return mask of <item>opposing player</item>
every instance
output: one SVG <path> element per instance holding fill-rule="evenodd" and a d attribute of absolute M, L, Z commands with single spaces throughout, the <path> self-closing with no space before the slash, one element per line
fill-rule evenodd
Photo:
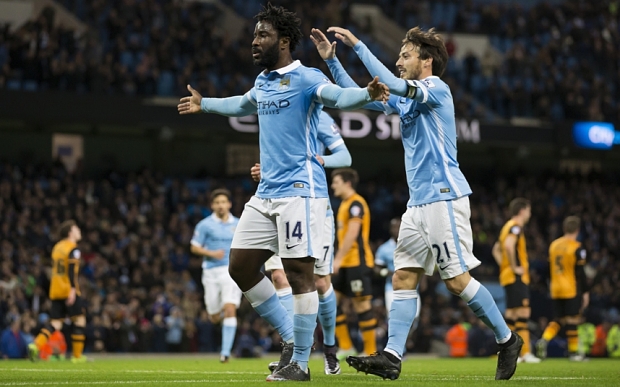
<path fill-rule="evenodd" d="M 229 275 L 228 271 L 230 248 L 234 232 L 239 220 L 230 213 L 231 205 L 231 193 L 225 189 L 216 189 L 211 194 L 211 208 L 213 213 L 197 224 L 191 242 L 191 252 L 203 257 L 202 267 L 203 271 L 202 277 L 205 305 L 211 322 L 215 324 L 222 323 L 222 337 L 220 357 L 220 362 L 225 363 L 229 361 L 237 327 L 236 311 L 239 306 L 242 295 L 241 291 Z"/>
<path fill-rule="evenodd" d="M 334 224 L 332 205 L 328 205 L 323 232 L 324 254 L 322 259 L 316 260 L 314 271 L 315 284 L 319 299 L 319 305 L 318 318 L 322 328 L 323 336 L 324 370 L 325 374 L 341 374 L 340 365 L 336 356 L 335 327 L 337 300 L 331 282 L 331 275 L 333 267 Z M 316 156 L 325 168 L 333 168 L 346 167 L 351 164 L 351 156 L 333 119 L 326 112 L 322 112 L 319 121 L 318 131 L 319 149 Z M 284 272 L 281 258 L 277 255 L 273 255 L 265 264 L 265 270 L 271 271 L 271 278 L 281 303 L 286 309 L 290 317 L 293 318 L 293 303 L 292 290 Z M 251 168 L 251 176 L 256 181 L 260 181 L 260 163 Z M 272 372 L 278 366 L 278 362 L 271 362 L 269 367 Z M 330 149 L 331 154 L 325 155 L 325 149 Z"/>
<path fill-rule="evenodd" d="M 573 361 L 583 361 L 586 357 L 578 352 L 579 343 L 577 331 L 577 326 L 580 322 L 582 310 L 588 306 L 589 296 L 584 267 L 587 255 L 586 251 L 577 239 L 580 231 L 581 218 L 574 216 L 568 216 L 563 223 L 564 235 L 551 243 L 549 250 L 550 278 L 550 290 L 553 301 L 554 319 L 546 328 L 541 339 L 537 343 L 537 356 L 545 359 L 548 342 L 556 336 L 562 327 L 565 328 L 568 344 L 569 359 Z"/>
<path fill-rule="evenodd" d="M 344 89 L 330 83 L 326 76 L 316 69 L 306 67 L 293 60 L 291 55 L 301 39 L 300 21 L 294 13 L 270 4 L 258 14 L 252 46 L 254 64 L 266 69 L 257 76 L 254 87 L 244 95 L 227 98 L 204 98 L 188 85 L 192 95 L 181 99 L 178 109 L 180 114 L 207 112 L 231 116 L 244 116 L 258 112 L 261 179 L 256 193 L 245 206 L 232 242 L 229 270 L 230 274 L 259 315 L 277 329 L 284 341 L 283 349 L 278 368 L 267 379 L 271 381 L 295 380 L 302 381 L 311 380 L 307 365 L 313 338 L 319 303 L 313 272 L 315 260 L 323 257 L 322 229 L 328 204 L 325 172 L 315 154 L 317 147 L 317 126 L 323 105 L 344 109 L 356 109 L 373 100 L 383 100 L 389 98 L 389 89 L 375 78 L 365 89 L 355 88 Z M 283 265 L 292 288 L 294 303 L 293 323 L 278 299 L 274 287 L 261 271 L 262 266 L 275 252 L 283 258 Z"/>
<path fill-rule="evenodd" d="M 372 309 L 372 281 L 374 262 L 373 254 L 369 244 L 370 224 L 370 213 L 369 208 L 364 198 L 355 191 L 359 180 L 357 172 L 350 168 L 343 168 L 332 171 L 332 188 L 335 196 L 342 200 L 337 215 L 337 227 L 338 249 L 334 259 L 334 271 L 333 284 L 337 295 L 339 307 L 336 319 L 336 334 L 340 349 L 339 357 L 343 358 L 355 351 L 350 336 L 346 316 L 340 307 L 343 297 L 347 297 L 351 299 L 353 310 L 357 315 L 364 346 L 364 352 L 368 354 L 376 352 L 376 333 L 377 321 Z"/>
<path fill-rule="evenodd" d="M 401 135 L 405 152 L 405 166 L 410 194 L 407 211 L 403 216 L 394 257 L 395 271 L 393 276 L 394 296 L 388 325 L 389 337 L 385 351 L 369 356 L 347 358 L 347 362 L 357 370 L 392 379 L 398 378 L 401 370 L 401 359 L 408 334 L 416 313 L 417 284 L 424 273 L 431 275 L 436 265 L 449 291 L 462 298 L 479 318 L 493 330 L 500 349 L 495 379 L 510 379 L 515 372 L 522 339 L 508 328 L 491 295 L 486 288 L 470 276 L 469 271 L 481 263 L 472 254 L 472 236 L 468 195 L 472 192 L 459 167 L 456 158 L 456 132 L 453 101 L 449 88 L 440 78 L 446 67 L 448 56 L 442 39 L 434 30 L 424 31 L 417 27 L 408 31 L 402 45 L 397 63 L 400 79 L 395 77 L 349 30 L 333 27 L 327 30 L 336 33 L 336 37 L 353 48 L 371 74 L 380 77 L 389 87 L 393 95 L 387 104 L 371 103 L 367 108 L 401 115 Z M 321 31 L 313 29 L 311 38 L 340 86 L 351 86 L 355 84 L 335 57 L 336 43 L 330 43 Z"/>
<path fill-rule="evenodd" d="M 394 254 L 398 237 L 398 233 L 401 225 L 401 220 L 397 218 L 391 220 L 390 225 L 390 238 L 377 249 L 375 257 L 375 273 L 381 277 L 385 278 L 385 283 L 384 300 L 387 314 L 389 315 L 393 298 L 393 292 L 392 277 L 394 273 Z M 416 314 L 415 318 L 418 319 L 421 309 L 421 300 L 418 293 L 417 301 Z"/>
<path fill-rule="evenodd" d="M 81 363 L 87 360 L 83 353 L 85 338 L 85 327 L 86 323 L 85 310 L 85 302 L 81 297 L 78 280 L 78 275 L 80 267 L 80 251 L 76 245 L 81 239 L 81 231 L 74 220 L 67 220 L 60 225 L 59 230 L 60 241 L 55 244 L 52 251 L 52 273 L 50 282 L 49 297 L 51 301 L 50 322 L 45 325 L 32 343 L 28 345 L 29 358 L 34 361 L 39 358 L 39 352 L 46 344 L 54 332 L 62 329 L 63 321 L 67 316 L 72 320 L 72 331 L 71 338 L 73 355 L 71 361 L 75 363 Z"/>
<path fill-rule="evenodd" d="M 506 307 L 505 316 L 508 326 L 516 330 L 517 334 L 523 338 L 524 344 L 521 350 L 519 362 L 539 363 L 540 359 L 533 355 L 530 350 L 530 334 L 528 324 L 531 311 L 529 300 L 529 264 L 525 237 L 523 231 L 531 216 L 531 206 L 529 200 L 522 198 L 514 198 L 509 205 L 511 219 L 505 224 L 501 230 L 498 242 L 494 247 L 494 256 L 500 256 L 500 273 L 499 282 L 504 288 L 506 296 Z"/>

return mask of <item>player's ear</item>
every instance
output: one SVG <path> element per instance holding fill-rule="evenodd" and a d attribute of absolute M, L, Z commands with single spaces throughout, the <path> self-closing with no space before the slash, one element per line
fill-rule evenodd
<path fill-rule="evenodd" d="M 290 38 L 288 37 L 281 37 L 280 40 L 280 48 L 282 49 L 289 48 L 290 46 Z"/>
<path fill-rule="evenodd" d="M 430 58 L 426 59 L 425 64 L 424 66 L 428 68 L 428 67 L 432 67 L 433 58 L 432 57 L 428 57 Z"/>

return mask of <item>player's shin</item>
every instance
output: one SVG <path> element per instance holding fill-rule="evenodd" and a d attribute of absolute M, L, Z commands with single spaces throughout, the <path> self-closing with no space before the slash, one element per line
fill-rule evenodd
<path fill-rule="evenodd" d="M 489 291 L 475 279 L 473 277 L 459 296 L 459 297 L 465 301 L 478 318 L 484 322 L 487 326 L 493 330 L 497 342 L 502 344 L 508 341 L 511 336 L 511 332 L 506 323 Z"/>
<path fill-rule="evenodd" d="M 388 328 L 388 342 L 385 351 L 401 359 L 404 352 L 408 334 L 416 314 L 417 304 L 417 299 L 418 295 L 416 290 L 395 290 L 391 309 L 389 313 Z"/>
<path fill-rule="evenodd" d="M 331 284 L 329 288 L 324 294 L 319 294 L 319 321 L 322 328 L 324 339 L 324 344 L 328 346 L 335 346 L 335 334 L 336 320 L 337 302 L 335 293 Z"/>
<path fill-rule="evenodd" d="M 81 357 L 83 352 L 85 341 L 85 331 L 84 327 L 74 325 L 73 330 L 71 335 L 72 345 L 72 349 L 73 359 L 77 359 Z"/>
<path fill-rule="evenodd" d="M 43 347 L 48 341 L 50 337 L 55 331 L 56 330 L 52 324 L 48 323 L 42 328 L 40 332 L 36 337 L 34 341 L 34 342 L 39 349 Z"/>
<path fill-rule="evenodd" d="M 291 287 L 285 287 L 287 288 L 277 289 L 276 292 L 281 303 L 283 305 L 292 321 L 294 315 L 293 308 L 293 296 Z"/>
<path fill-rule="evenodd" d="M 364 352 L 367 354 L 371 354 L 376 352 L 376 335 L 375 330 L 377 326 L 377 321 L 371 309 L 362 313 L 358 314 L 358 322 L 359 326 L 362 336 L 364 347 Z"/>
<path fill-rule="evenodd" d="M 221 355 L 223 356 L 230 357 L 234 341 L 237 328 L 237 317 L 228 317 L 223 319 L 222 326 L 222 336 Z"/>
<path fill-rule="evenodd" d="M 302 370 L 307 370 L 311 348 L 314 341 L 314 334 L 319 306 L 318 294 L 316 290 L 312 292 L 294 295 L 294 353 L 291 362 L 297 362 Z"/>
<path fill-rule="evenodd" d="M 245 296 L 259 315 L 276 329 L 285 343 L 293 343 L 293 324 L 286 310 L 279 301 L 273 284 L 265 276 L 259 283 L 244 293 Z"/>
<path fill-rule="evenodd" d="M 349 351 L 353 349 L 353 344 L 350 336 L 347 322 L 346 315 L 340 306 L 338 306 L 337 309 L 336 325 L 335 334 L 338 340 L 338 345 L 341 351 Z"/>

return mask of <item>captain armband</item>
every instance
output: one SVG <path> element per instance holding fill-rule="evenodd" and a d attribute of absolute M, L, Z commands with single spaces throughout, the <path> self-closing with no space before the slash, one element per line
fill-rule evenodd
<path fill-rule="evenodd" d="M 413 80 L 406 80 L 407 86 L 407 92 L 405 96 L 405 97 L 410 99 L 414 99 L 417 93 L 418 89 L 418 87 Z"/>

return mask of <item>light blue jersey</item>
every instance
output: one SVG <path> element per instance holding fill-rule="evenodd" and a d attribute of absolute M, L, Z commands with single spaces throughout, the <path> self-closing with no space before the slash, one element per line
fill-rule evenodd
<path fill-rule="evenodd" d="M 410 195 L 408 207 L 418 206 L 444 200 L 451 200 L 472 194 L 469 185 L 459 168 L 457 160 L 457 138 L 453 100 L 449 87 L 439 77 L 431 76 L 423 80 L 405 80 L 395 77 L 368 49 L 361 41 L 355 45 L 354 49 L 372 76 L 377 76 L 390 88 L 391 96 L 387 104 L 376 103 L 368 104 L 367 108 L 383 111 L 387 114 L 398 113 L 401 120 L 401 136 L 405 153 L 405 166 Z M 326 61 L 338 84 L 342 86 L 350 86 L 355 84 L 346 73 L 337 59 Z"/>
<path fill-rule="evenodd" d="M 228 116 L 242 116 L 258 113 L 261 178 L 256 194 L 257 198 L 266 199 L 289 197 L 306 197 L 327 198 L 328 192 L 325 171 L 316 157 L 319 120 L 323 105 L 343 109 L 358 109 L 372 100 L 367 89 L 355 88 L 344 89 L 332 84 L 326 76 L 317 69 L 302 66 L 298 60 L 289 65 L 271 72 L 263 71 L 257 77 L 253 88 L 243 96 L 224 98 L 203 98 L 201 102 L 201 111 L 209 113 L 216 113 Z"/>
<path fill-rule="evenodd" d="M 343 162 L 337 162 L 333 165 L 328 165 L 328 159 L 326 159 L 326 166 L 330 167 L 345 167 L 350 166 L 351 162 L 350 154 L 344 143 L 343 139 L 335 122 L 328 113 L 322 112 L 320 116 L 318 131 L 318 140 L 319 138 L 317 154 L 321 155 L 325 155 L 325 151 L 328 149 L 335 155 L 336 153 L 340 154 L 344 154 L 349 157 Z M 326 217 L 333 217 L 333 210 L 330 204 L 328 207 Z"/>
<path fill-rule="evenodd" d="M 375 256 L 375 265 L 385 266 L 392 274 L 395 270 L 394 263 L 394 253 L 396 246 L 396 241 L 391 238 L 380 246 L 377 250 Z M 391 275 L 386 277 L 385 291 L 388 292 L 393 290 L 392 277 Z"/>
<path fill-rule="evenodd" d="M 229 260 L 230 249 L 235 229 L 239 221 L 239 219 L 230 214 L 226 222 L 219 219 L 214 213 L 201 221 L 196 225 L 192 239 L 190 244 L 210 250 L 224 250 L 225 253 L 223 259 L 218 259 L 204 256 L 202 266 L 203 270 L 223 266 L 228 266 Z"/>

